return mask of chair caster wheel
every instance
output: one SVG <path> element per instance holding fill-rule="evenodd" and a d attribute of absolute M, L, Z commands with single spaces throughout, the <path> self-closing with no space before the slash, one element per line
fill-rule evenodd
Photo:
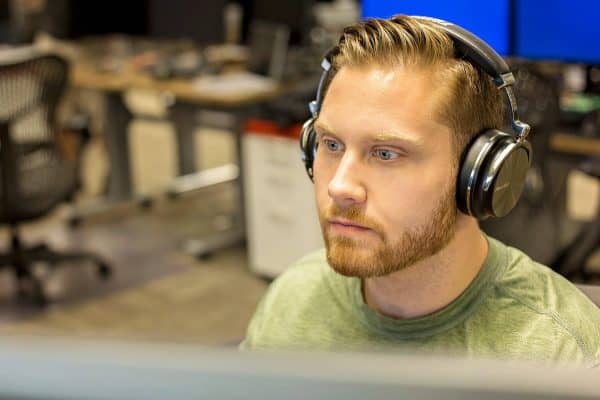
<path fill-rule="evenodd" d="M 77 228 L 81 225 L 82 221 L 82 218 L 79 216 L 70 216 L 67 221 L 69 228 L 73 229 Z"/>
<path fill-rule="evenodd" d="M 206 261 L 210 260 L 213 256 L 214 254 L 211 252 L 204 252 L 196 255 L 196 258 L 201 261 Z"/>
<path fill-rule="evenodd" d="M 167 190 L 166 196 L 168 200 L 173 201 L 177 199 L 180 195 L 180 194 L 173 190 L 169 190 L 168 192 Z"/>
<path fill-rule="evenodd" d="M 26 299 L 32 301 L 36 306 L 43 307 L 48 304 L 48 300 L 45 294 L 43 285 L 40 281 L 31 277 L 19 279 L 18 286 L 18 297 L 22 299 Z"/>
<path fill-rule="evenodd" d="M 143 209 L 143 210 L 147 210 L 151 209 L 154 204 L 154 200 L 151 197 L 147 196 L 140 199 L 138 202 L 139 207 Z"/>
<path fill-rule="evenodd" d="M 112 269 L 106 264 L 103 263 L 99 264 L 97 268 L 97 272 L 100 278 L 104 280 L 107 280 L 112 274 Z"/>

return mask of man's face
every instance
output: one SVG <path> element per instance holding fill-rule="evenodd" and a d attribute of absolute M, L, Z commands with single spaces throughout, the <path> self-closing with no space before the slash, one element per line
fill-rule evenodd
<path fill-rule="evenodd" d="M 330 84 L 315 127 L 319 137 L 319 145 L 314 165 L 314 177 L 317 205 L 329 263 L 335 270 L 344 275 L 364 278 L 385 275 L 400 270 L 434 254 L 446 246 L 453 236 L 457 213 L 455 198 L 455 185 L 457 170 L 450 129 L 435 120 L 434 113 L 438 106 L 440 92 L 430 78 L 430 73 L 400 68 L 369 67 L 342 67 Z"/>

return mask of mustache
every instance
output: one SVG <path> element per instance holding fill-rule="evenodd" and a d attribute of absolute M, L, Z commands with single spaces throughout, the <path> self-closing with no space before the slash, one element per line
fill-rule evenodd
<path fill-rule="evenodd" d="M 325 210 L 324 215 L 325 220 L 331 220 L 329 219 L 339 218 L 347 220 L 353 223 L 370 229 L 377 232 L 382 232 L 383 228 L 380 224 L 365 215 L 363 211 L 359 208 L 355 207 L 351 207 L 343 209 L 339 208 L 336 204 L 332 204 Z"/>

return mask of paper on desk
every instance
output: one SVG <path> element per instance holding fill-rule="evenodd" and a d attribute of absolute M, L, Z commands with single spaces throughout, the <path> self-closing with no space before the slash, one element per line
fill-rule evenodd
<path fill-rule="evenodd" d="M 242 95 L 255 94 L 271 91 L 276 88 L 276 81 L 270 78 L 248 72 L 237 72 L 220 75 L 210 76 L 205 76 L 195 79 L 193 83 L 195 90 L 209 92 L 221 96 L 230 97 L 234 97 Z"/>

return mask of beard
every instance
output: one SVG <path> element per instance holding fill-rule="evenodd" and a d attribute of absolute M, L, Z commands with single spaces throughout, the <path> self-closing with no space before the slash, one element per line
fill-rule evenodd
<path fill-rule="evenodd" d="M 357 277 L 362 279 L 383 276 L 402 270 L 439 252 L 451 241 L 455 233 L 455 226 L 458 212 L 455 199 L 454 186 L 447 189 L 427 218 L 419 225 L 407 228 L 397 240 L 390 241 L 381 225 L 364 215 L 360 208 L 353 208 L 341 209 L 334 204 L 324 211 L 320 211 L 320 221 L 327 252 L 327 259 L 330 266 L 337 272 L 345 276 Z M 328 219 L 337 217 L 346 219 L 363 226 L 369 227 L 379 236 L 380 244 L 373 248 L 369 248 L 359 240 L 345 236 L 333 235 L 328 232 Z"/>

